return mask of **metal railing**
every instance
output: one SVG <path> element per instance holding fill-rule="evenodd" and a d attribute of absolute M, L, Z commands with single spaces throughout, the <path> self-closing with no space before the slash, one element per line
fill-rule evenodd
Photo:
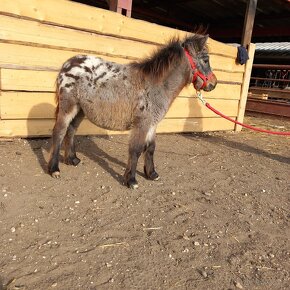
<path fill-rule="evenodd" d="M 283 90 L 289 88 L 290 90 L 290 65 L 282 65 L 260 64 L 253 64 L 253 67 L 251 79 L 251 86 L 253 86 L 263 88 L 270 88 L 279 89 Z"/>

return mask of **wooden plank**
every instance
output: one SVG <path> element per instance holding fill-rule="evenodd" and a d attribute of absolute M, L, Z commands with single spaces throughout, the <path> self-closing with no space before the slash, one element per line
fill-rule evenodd
<path fill-rule="evenodd" d="M 3 74 L 2 77 L 2 84 L 4 90 L 16 90 L 39 91 L 54 91 L 54 83 L 57 75 L 58 69 L 52 70 L 46 70 L 50 68 L 43 67 L 23 66 L 5 65 L 9 68 L 5 68 L 3 64 L 2 69 Z M 216 70 L 214 72 L 218 80 L 219 85 L 226 84 L 232 84 L 241 85 L 243 80 L 243 72 L 237 72 L 235 73 Z M 44 81 L 42 80 L 46 79 L 46 83 L 42 85 L 39 80 Z M 129 60 L 124 60 L 123 59 L 124 63 Z"/>
<path fill-rule="evenodd" d="M 208 43 L 209 54 L 217 54 L 233 58 L 234 59 L 238 58 L 237 57 L 237 47 L 217 41 L 213 39 L 209 38 Z"/>
<path fill-rule="evenodd" d="M 216 68 L 215 67 L 214 72 L 218 80 L 219 81 L 223 81 L 231 83 L 231 82 L 239 84 L 242 84 L 243 80 L 243 72 L 225 72 L 220 70 Z"/>
<path fill-rule="evenodd" d="M 69 58 L 79 53 L 75 51 L 68 51 L 56 49 L 30 46 L 16 44 L 6 43 L 0 43 L 0 67 L 8 67 L 12 65 L 15 67 L 17 66 L 22 67 L 28 66 L 26 67 L 44 68 L 49 69 L 56 70 L 60 69 L 61 65 Z M 220 56 L 212 56 L 210 59 L 212 69 L 230 73 L 241 73 L 244 71 L 244 67 L 240 65 L 236 65 L 233 59 Z M 96 54 L 92 54 L 110 61 L 113 61 L 119 63 L 128 63 L 130 60 L 123 58 L 118 57 L 106 56 Z"/>
<path fill-rule="evenodd" d="M 248 97 L 247 101 L 250 99 L 248 98 L 255 99 L 260 99 L 267 100 L 268 98 L 268 94 L 260 93 L 254 93 L 250 92 L 248 93 Z"/>
<path fill-rule="evenodd" d="M 187 33 L 182 31 L 166 27 L 140 20 L 129 18 L 117 13 L 72 2 L 60 0 L 52 0 L 48 1 L 38 0 L 1 0 L 1 6 L 0 11 L 5 14 L 14 15 L 20 17 L 31 18 L 43 23 L 51 23 L 62 26 L 70 27 L 83 30 L 126 38 L 141 40 L 147 42 L 152 42 L 158 44 L 164 44 L 170 37 L 178 35 L 183 38 Z M 209 39 L 209 48 L 211 52 L 218 52 L 236 59 L 237 51 L 235 47 L 228 45 Z"/>
<path fill-rule="evenodd" d="M 157 128 L 157 133 L 189 132 L 202 132 L 206 131 L 229 130 L 234 130 L 234 124 L 221 118 L 191 118 L 189 119 L 164 119 Z M 53 119 L 31 119 L 27 120 L 0 120 L 0 137 L 30 137 L 51 136 L 52 130 L 54 123 Z M 80 126 L 79 130 L 77 131 L 77 135 L 88 135 L 95 134 L 106 135 L 128 133 L 126 132 L 104 130 L 97 127 L 87 120 L 84 120 Z"/>
<path fill-rule="evenodd" d="M 0 107 L 1 107 L 1 119 L 11 119 L 48 118 L 54 118 L 54 114 L 56 105 L 54 99 L 55 93 L 48 93 L 14 92 L 2 92 Z"/>
<path fill-rule="evenodd" d="M 205 117 L 203 118 L 212 117 L 216 117 L 216 114 L 204 106 L 198 99 L 194 98 L 186 98 L 178 97 L 173 103 L 171 107 L 165 117 L 166 118 L 190 118 Z M 218 110 L 222 110 L 224 114 L 229 116 L 236 117 L 237 116 L 239 100 L 226 100 L 212 99 L 209 103 Z"/>
<path fill-rule="evenodd" d="M 57 27 L 32 21 L 1 15 L 0 16 L 0 39 L 8 41 L 27 43 L 31 44 L 33 46 L 41 46 L 69 50 L 78 51 L 84 53 L 90 53 L 100 55 L 107 55 L 134 59 L 143 57 L 151 51 L 156 48 L 156 45 L 108 36 L 79 31 L 65 28 Z"/>
<path fill-rule="evenodd" d="M 2 90 L 6 90 L 17 91 L 17 90 L 37 92 L 55 92 L 55 83 L 57 72 L 51 71 L 38 71 L 24 70 L 6 69 L 2 69 L 1 78 Z M 239 99 L 241 91 L 241 85 L 225 84 L 221 84 L 219 82 L 214 91 L 208 92 L 203 93 L 205 97 L 209 99 L 213 98 L 230 99 Z M 196 93 L 192 85 L 188 85 L 180 94 L 180 96 L 189 97 L 196 97 Z M 224 74 L 223 72 L 220 73 Z"/>
<path fill-rule="evenodd" d="M 57 75 L 58 71 L 39 71 L 19 69 L 8 69 L 2 68 L 1 81 L 2 86 L 2 90 L 7 90 L 16 91 L 18 90 L 43 92 L 55 92 L 55 82 Z M 231 83 L 237 83 L 241 82 L 243 75 L 242 73 L 229 73 L 225 72 L 215 71 L 218 81 Z M 225 84 L 218 84 L 217 89 L 222 86 Z M 195 93 L 192 89 L 189 94 Z M 233 88 L 230 86 L 229 90 Z M 236 97 L 239 98 L 239 96 Z"/>
<path fill-rule="evenodd" d="M 56 49 L 37 47 L 22 45 L 4 43 L 0 43 L 0 67 L 9 67 L 12 65 L 15 67 L 25 67 L 25 66 L 29 67 L 42 68 L 54 70 L 59 70 L 63 63 L 69 58 L 78 54 L 77 52 L 60 50 Z M 113 57 L 105 56 L 98 56 L 110 61 L 114 61 L 120 63 L 127 63 L 130 61 L 128 59 Z"/>
<path fill-rule="evenodd" d="M 60 0 L 50 0 L 49 2 L 40 0 L 27 0 L 17 1 L 1 0 L 1 11 L 23 17 L 27 17 L 42 21 L 40 22 L 52 23 L 105 34 L 117 35 L 125 37 L 140 38 L 146 41 L 161 43 L 163 39 L 173 34 L 178 34 L 177 30 L 165 27 L 139 20 L 128 18 L 114 12 L 84 5 L 77 3 Z M 156 34 L 151 32 L 156 30 Z"/>
<path fill-rule="evenodd" d="M 20 90 L 27 91 L 33 91 L 42 92 L 40 91 L 49 92 L 55 92 L 55 85 L 56 79 L 58 72 L 56 71 L 42 71 L 26 70 L 22 70 L 8 69 L 2 68 L 1 71 L 2 72 L 1 77 L 2 90 L 11 90 L 16 91 Z"/>
<path fill-rule="evenodd" d="M 238 121 L 242 123 L 243 122 L 246 105 L 248 92 L 249 89 L 250 79 L 252 68 L 255 50 L 255 44 L 251 43 L 250 42 L 248 50 L 249 58 L 246 64 L 245 65 L 245 71 L 240 100 L 238 115 L 237 120 Z M 236 125 L 235 127 L 235 131 L 241 131 L 242 127 L 240 125 Z"/>
<path fill-rule="evenodd" d="M 241 85 L 223 84 L 218 83 L 216 87 L 213 91 L 207 92 L 203 91 L 202 94 L 203 95 L 205 99 L 234 99 L 238 100 L 240 99 L 241 89 Z M 196 92 L 193 86 L 191 85 L 190 85 L 186 87 L 181 91 L 180 96 L 189 97 L 196 97 Z"/>
<path fill-rule="evenodd" d="M 54 93 L 43 93 L 21 92 L 2 92 L 0 107 L 1 107 L 1 119 L 39 119 L 46 118 L 44 119 L 54 118 L 55 106 Z M 199 102 L 199 100 L 195 98 L 188 98 L 178 97 L 173 103 L 165 118 L 210 117 L 215 117 L 215 114 L 209 110 Z M 238 100 L 226 100 L 212 99 L 211 104 L 216 108 L 222 110 L 226 114 L 230 116 L 237 116 L 238 104 Z"/>
<path fill-rule="evenodd" d="M 218 117 L 216 118 L 198 118 L 176 119 L 163 119 L 160 124 L 157 128 L 157 133 L 164 133 L 185 132 L 200 132 L 211 131 L 230 130 L 234 130 L 234 124 L 224 119 Z"/>
<path fill-rule="evenodd" d="M 210 64 L 213 70 L 217 69 L 225 71 L 238 72 L 244 72 L 245 70 L 245 66 L 243 65 L 237 64 L 235 59 L 230 58 L 223 56 L 217 55 L 214 55 L 210 56 Z"/>

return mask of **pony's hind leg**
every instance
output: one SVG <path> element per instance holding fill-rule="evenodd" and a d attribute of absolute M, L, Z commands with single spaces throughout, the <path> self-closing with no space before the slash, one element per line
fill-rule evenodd
<path fill-rule="evenodd" d="M 57 115 L 57 119 L 55 125 L 53 129 L 52 140 L 52 146 L 50 158 L 48 164 L 48 173 L 52 175 L 52 177 L 57 178 L 61 177 L 60 176 L 59 163 L 59 155 L 62 143 L 67 131 L 69 125 L 71 121 L 76 115 L 78 112 L 78 106 L 76 105 L 72 105 L 66 111 L 62 110 L 60 106 L 59 107 Z"/>
<path fill-rule="evenodd" d="M 74 137 L 77 130 L 77 129 L 84 118 L 84 114 L 82 110 L 80 110 L 71 122 L 68 127 L 67 132 L 64 139 L 65 151 L 65 156 L 64 154 L 65 162 L 66 164 L 75 166 L 79 164 L 80 160 L 76 155 L 75 145 L 74 141 Z"/>

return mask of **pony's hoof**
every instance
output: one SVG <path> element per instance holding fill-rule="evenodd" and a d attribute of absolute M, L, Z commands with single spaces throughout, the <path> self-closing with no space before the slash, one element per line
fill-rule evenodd
<path fill-rule="evenodd" d="M 132 183 L 134 184 L 130 184 L 129 187 L 132 189 L 137 189 L 139 187 L 137 183 Z"/>
<path fill-rule="evenodd" d="M 73 165 L 76 166 L 80 163 L 81 160 L 79 158 L 75 157 L 73 160 Z"/>
<path fill-rule="evenodd" d="M 126 180 L 128 181 L 125 180 L 125 185 L 126 184 L 128 188 L 135 189 L 137 189 L 139 187 L 137 182 L 135 178 L 130 180 Z"/>
<path fill-rule="evenodd" d="M 154 181 L 158 181 L 160 178 L 159 174 L 155 171 L 153 172 L 152 172 L 148 178 L 149 179 Z"/>
<path fill-rule="evenodd" d="M 60 178 L 60 172 L 58 171 L 54 171 L 56 172 L 52 172 L 51 175 L 52 177 L 57 179 Z"/>
<path fill-rule="evenodd" d="M 79 158 L 75 157 L 71 158 L 67 158 L 65 161 L 66 164 L 68 165 L 72 165 L 77 166 L 79 164 L 81 160 Z"/>

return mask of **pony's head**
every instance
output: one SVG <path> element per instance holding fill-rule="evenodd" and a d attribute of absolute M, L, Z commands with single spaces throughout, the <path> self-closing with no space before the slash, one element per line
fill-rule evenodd
<path fill-rule="evenodd" d="M 182 44 L 185 54 L 186 55 L 192 70 L 192 76 L 191 81 L 197 91 L 202 89 L 206 91 L 210 91 L 214 89 L 217 83 L 217 79 L 211 69 L 209 59 L 208 49 L 206 44 L 208 37 L 208 35 L 195 34 L 191 36 L 186 38 Z"/>

